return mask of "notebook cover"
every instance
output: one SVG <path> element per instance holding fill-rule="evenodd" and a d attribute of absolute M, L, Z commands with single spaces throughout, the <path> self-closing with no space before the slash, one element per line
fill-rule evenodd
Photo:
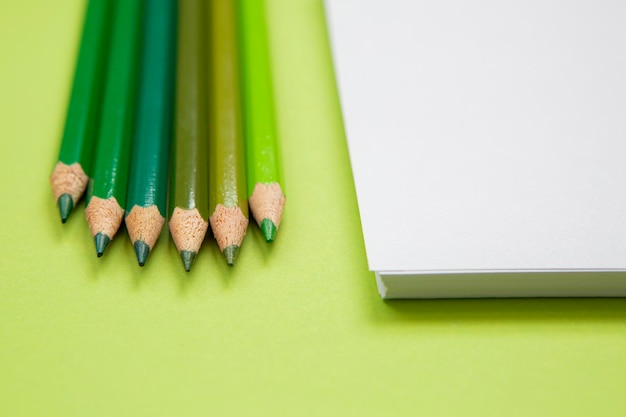
<path fill-rule="evenodd" d="M 449 0 L 437 2 L 419 1 L 330 0 L 326 2 L 329 28 L 351 160 L 370 270 L 396 274 L 555 271 L 624 271 L 626 267 L 626 163 L 626 49 L 626 3 L 614 1 L 475 1 Z"/>

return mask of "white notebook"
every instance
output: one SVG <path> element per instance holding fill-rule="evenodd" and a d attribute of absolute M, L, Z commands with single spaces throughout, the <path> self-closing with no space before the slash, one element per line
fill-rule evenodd
<path fill-rule="evenodd" d="M 607 0 L 423 0 L 326 0 L 327 18 L 369 266 L 376 274 L 380 294 L 386 298 L 560 296 L 626 296 L 626 2 Z"/>

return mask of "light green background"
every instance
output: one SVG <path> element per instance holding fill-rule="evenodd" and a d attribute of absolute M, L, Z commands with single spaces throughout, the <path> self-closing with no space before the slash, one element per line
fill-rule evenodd
<path fill-rule="evenodd" d="M 268 0 L 288 201 L 284 221 L 274 246 L 265 245 L 256 226 L 249 231 L 237 265 L 229 270 L 213 242 L 205 244 L 191 273 L 186 275 L 165 231 L 145 269 L 138 268 L 125 231 L 121 232 L 102 259 L 96 259 L 81 205 L 66 225 L 60 225 L 47 179 L 56 158 L 82 16 L 81 0 L 0 0 L 0 290 L 0 416 L 379 416 L 383 415 L 430 416 L 626 416 L 626 300 L 484 300 L 383 302 L 377 295 L 373 274 L 368 271 L 320 0 Z"/>

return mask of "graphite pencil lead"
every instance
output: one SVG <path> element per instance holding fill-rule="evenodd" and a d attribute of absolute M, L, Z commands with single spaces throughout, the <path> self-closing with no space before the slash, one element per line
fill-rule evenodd
<path fill-rule="evenodd" d="M 107 235 L 103 233 L 97 233 L 94 237 L 94 241 L 97 254 L 98 257 L 102 257 L 102 256 L 108 245 L 110 241 L 110 237 Z"/>
<path fill-rule="evenodd" d="M 70 194 L 64 193 L 59 197 L 57 202 L 59 210 L 62 223 L 66 223 L 67 220 L 74 206 L 74 202 L 72 197 Z"/>
<path fill-rule="evenodd" d="M 180 253 L 183 264 L 186 272 L 189 272 L 194 261 L 197 253 L 192 251 L 182 250 Z"/>
<path fill-rule="evenodd" d="M 138 240 L 134 242 L 134 248 L 137 258 L 139 266 L 144 266 L 150 251 L 150 248 L 146 242 L 139 240 Z"/>
<path fill-rule="evenodd" d="M 267 218 L 262 220 L 260 224 L 260 228 L 264 237 L 266 241 L 266 242 L 270 243 L 273 242 L 277 231 L 277 227 L 276 226 L 270 219 Z"/>

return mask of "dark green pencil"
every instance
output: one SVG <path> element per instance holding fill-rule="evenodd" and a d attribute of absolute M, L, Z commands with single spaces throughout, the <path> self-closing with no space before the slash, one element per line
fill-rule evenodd
<path fill-rule="evenodd" d="M 176 32 L 176 0 L 149 0 L 146 5 L 144 16 L 142 54 L 139 76 L 138 107 L 132 148 L 127 199 L 125 223 L 140 266 L 144 265 L 149 254 L 156 243 L 165 221 L 166 209 L 169 152 L 172 124 L 172 110 Z"/>

